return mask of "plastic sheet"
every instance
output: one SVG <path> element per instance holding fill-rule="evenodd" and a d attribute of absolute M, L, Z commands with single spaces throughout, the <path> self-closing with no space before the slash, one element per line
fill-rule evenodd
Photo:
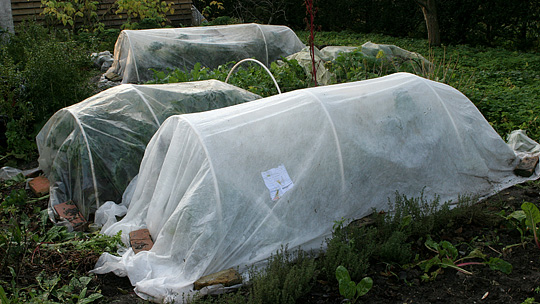
<path fill-rule="evenodd" d="M 314 53 L 314 58 L 316 66 L 317 78 L 318 85 L 328 85 L 332 83 L 334 75 L 326 69 L 325 63 L 333 61 L 340 55 L 352 52 L 358 49 L 361 50 L 362 54 L 368 57 L 374 57 L 382 56 L 390 60 L 397 58 L 401 60 L 411 60 L 416 62 L 419 68 L 423 66 L 427 68 L 431 66 L 430 62 L 418 53 L 411 52 L 394 45 L 377 44 L 370 42 L 366 42 L 361 47 L 341 46 L 327 46 L 319 51 L 316 47 Z M 288 60 L 296 60 L 304 69 L 306 75 L 312 77 L 312 60 L 310 52 L 310 47 L 306 47 L 300 51 L 287 57 Z"/>
<path fill-rule="evenodd" d="M 331 234 L 334 222 L 343 218 L 355 219 L 388 207 L 388 199 L 395 197 L 396 191 L 409 197 L 416 197 L 423 191 L 425 198 L 440 197 L 441 201 L 457 201 L 461 195 L 487 196 L 526 179 L 514 175 L 513 170 L 520 160 L 515 153 L 500 137 L 471 102 L 462 94 L 449 86 L 406 73 L 400 73 L 366 81 L 299 90 L 230 107 L 201 113 L 173 116 L 165 121 L 147 147 L 127 215 L 102 233 L 112 235 L 121 230 L 124 235 L 134 230 L 148 228 L 154 241 L 153 249 L 135 254 L 130 248 L 121 258 L 103 254 L 93 272 L 102 273 L 113 271 L 129 277 L 139 296 L 159 302 L 182 302 L 183 296 L 193 294 L 192 285 L 199 277 L 232 267 L 242 270 L 266 259 L 286 245 L 290 249 L 319 249 Z"/>
<path fill-rule="evenodd" d="M 413 60 L 417 62 L 419 66 L 430 67 L 432 64 L 420 54 L 406 50 L 395 45 L 377 44 L 370 42 L 365 42 L 361 47 L 362 53 L 367 56 L 373 57 L 377 57 L 380 51 L 382 55 L 388 59 L 397 58 L 408 60 Z"/>
<path fill-rule="evenodd" d="M 123 30 L 120 34 L 115 46 L 113 66 L 107 72 L 112 72 L 123 77 L 122 83 L 136 83 L 151 80 L 153 75 L 152 69 L 164 71 L 168 68 L 177 68 L 191 70 L 197 62 L 208 68 L 216 68 L 220 65 L 248 58 L 255 58 L 268 66 L 271 62 L 299 51 L 305 46 L 290 28 L 285 26 L 250 24 L 233 25 L 141 30 Z"/>
<path fill-rule="evenodd" d="M 72 106 L 62 109 L 53 115 L 37 136 L 40 167 L 51 181 L 51 190 L 50 207 L 72 199 L 87 220 L 89 215 L 94 213 L 100 205 L 107 201 L 119 201 L 128 184 L 137 173 L 146 145 L 164 120 L 171 115 L 204 111 L 254 100 L 261 97 L 237 87 L 215 80 L 197 82 L 159 85 L 136 85 L 126 84 L 111 88 Z"/>
<path fill-rule="evenodd" d="M 8 180 L 18 175 L 23 173 L 23 171 L 19 169 L 6 166 L 1 168 L 0 169 L 0 181 Z"/>

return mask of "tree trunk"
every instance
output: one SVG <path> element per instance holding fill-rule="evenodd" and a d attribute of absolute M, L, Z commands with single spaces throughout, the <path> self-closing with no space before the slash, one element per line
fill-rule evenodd
<path fill-rule="evenodd" d="M 437 15 L 437 10 L 436 6 L 437 2 L 436 0 L 416 0 L 416 2 L 422 9 L 423 14 L 425 19 L 428 36 L 428 41 L 431 46 L 440 46 L 441 42 L 440 32 L 439 27 Z"/>

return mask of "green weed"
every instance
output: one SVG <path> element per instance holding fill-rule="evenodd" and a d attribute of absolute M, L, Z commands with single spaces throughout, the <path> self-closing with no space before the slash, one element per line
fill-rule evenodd
<path fill-rule="evenodd" d="M 430 237 L 428 237 L 424 244 L 428 249 L 436 254 L 436 255 L 428 259 L 421 261 L 417 264 L 422 270 L 424 273 L 422 280 L 427 281 L 435 279 L 443 268 L 452 268 L 462 273 L 470 275 L 473 273 L 462 268 L 469 265 L 488 265 L 491 269 L 500 271 L 508 275 L 512 270 L 512 265 L 505 261 L 497 257 L 491 257 L 489 258 L 484 254 L 478 248 L 473 250 L 466 256 L 460 258 L 458 250 L 454 245 L 447 241 L 434 242 Z M 472 259 L 480 260 L 482 261 L 465 262 L 463 261 Z M 435 271 L 431 271 L 434 267 Z"/>
<path fill-rule="evenodd" d="M 246 62 L 247 63 L 235 69 L 228 82 L 233 85 L 247 90 L 264 97 L 275 95 L 278 93 L 271 78 L 263 68 L 254 63 Z M 147 83 L 171 83 L 213 79 L 225 81 L 235 62 L 231 62 L 214 69 L 209 69 L 197 63 L 192 70 L 186 70 L 178 69 L 163 71 L 154 70 L 154 80 Z M 282 64 L 273 62 L 270 67 L 270 71 L 274 76 L 282 92 L 285 92 L 307 87 L 309 82 L 302 67 L 298 64 L 296 60 L 288 60 L 284 59 Z"/>
<path fill-rule="evenodd" d="M 339 287 L 339 291 L 342 296 L 352 301 L 352 303 L 356 303 L 357 299 L 362 296 L 363 296 L 370 291 L 373 285 L 373 281 L 370 277 L 366 277 L 361 280 L 358 284 L 351 280 L 350 276 L 346 268 L 342 266 L 338 266 L 336 270 L 336 278 L 338 281 Z"/>

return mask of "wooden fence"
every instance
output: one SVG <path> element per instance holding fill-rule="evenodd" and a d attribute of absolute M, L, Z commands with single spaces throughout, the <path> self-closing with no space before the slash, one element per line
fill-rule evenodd
<path fill-rule="evenodd" d="M 15 26 L 25 20 L 31 20 L 44 21 L 45 17 L 40 14 L 43 10 L 41 7 L 41 0 L 11 0 L 11 7 L 13 18 L 13 22 Z M 171 22 L 170 26 L 179 27 L 180 25 L 189 26 L 192 24 L 192 14 L 191 12 L 192 0 L 172 0 L 173 4 L 174 12 L 173 14 L 168 14 L 167 17 Z M 119 28 L 126 19 L 127 18 L 127 14 L 120 14 L 116 15 L 114 12 L 116 9 L 114 5 L 115 0 L 99 0 L 98 14 L 101 20 L 106 26 L 106 27 Z"/>

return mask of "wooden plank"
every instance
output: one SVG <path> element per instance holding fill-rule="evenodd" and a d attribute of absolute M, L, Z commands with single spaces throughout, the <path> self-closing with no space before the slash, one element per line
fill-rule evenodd
<path fill-rule="evenodd" d="M 23 21 L 34 20 L 39 22 L 44 20 L 45 18 L 45 16 L 38 14 L 34 14 L 30 15 L 27 15 L 13 16 L 13 19 L 14 25 L 17 25 L 23 22 Z"/>
<path fill-rule="evenodd" d="M 26 9 L 12 10 L 12 14 L 15 19 L 15 16 L 19 16 L 30 15 L 28 16 L 34 15 L 38 15 L 44 10 L 40 8 L 27 8 L 29 9 L 24 8 Z"/>
<path fill-rule="evenodd" d="M 12 11 L 15 10 L 30 8 L 39 8 L 41 7 L 41 3 L 37 2 L 39 3 L 17 3 L 12 5 Z"/>

